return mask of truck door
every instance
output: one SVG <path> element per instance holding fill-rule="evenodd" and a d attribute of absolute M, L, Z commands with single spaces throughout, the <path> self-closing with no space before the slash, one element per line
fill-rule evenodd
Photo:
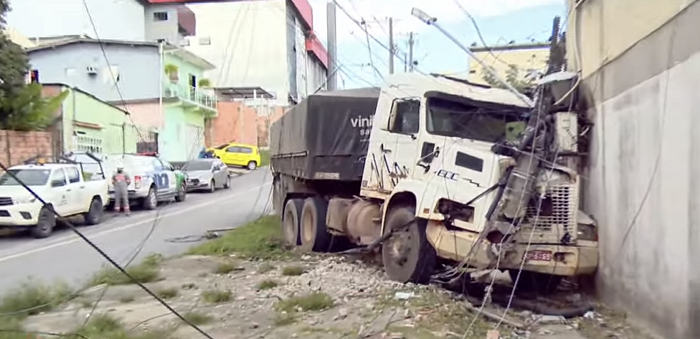
<path fill-rule="evenodd" d="M 69 201 L 69 195 L 72 191 L 67 184 L 66 176 L 62 168 L 57 168 L 52 173 L 50 179 L 51 190 L 51 195 L 49 200 L 52 204 L 55 212 L 62 216 L 68 215 L 70 208 L 68 201 Z"/>
<path fill-rule="evenodd" d="M 389 174 L 393 185 L 397 185 L 398 181 L 411 176 L 411 173 L 417 158 L 417 147 L 418 143 L 417 136 L 420 130 L 420 111 L 421 103 L 418 98 L 409 98 L 405 99 L 394 99 L 392 106 L 392 117 L 390 121 L 389 132 L 396 137 L 393 144 L 385 145 L 386 165 L 384 168 Z"/>
<path fill-rule="evenodd" d="M 87 211 L 89 207 L 88 194 L 85 182 L 81 181 L 81 172 L 75 167 L 69 167 L 65 169 L 68 182 L 68 201 L 69 209 L 68 213 L 75 214 Z"/>
<path fill-rule="evenodd" d="M 163 163 L 157 158 L 153 158 L 152 161 L 154 170 L 153 174 L 153 178 L 157 191 L 157 195 L 159 199 L 173 192 L 172 188 L 175 184 L 175 180 L 174 175 L 169 169 L 166 169 Z"/>

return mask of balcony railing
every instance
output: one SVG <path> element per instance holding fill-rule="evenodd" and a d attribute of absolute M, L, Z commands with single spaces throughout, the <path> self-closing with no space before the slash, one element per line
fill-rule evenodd
<path fill-rule="evenodd" d="M 184 86 L 170 83 L 165 85 L 164 90 L 164 97 L 176 97 L 186 102 L 216 110 L 216 106 L 217 100 L 215 96 L 205 92 L 205 90 L 189 86 Z"/>

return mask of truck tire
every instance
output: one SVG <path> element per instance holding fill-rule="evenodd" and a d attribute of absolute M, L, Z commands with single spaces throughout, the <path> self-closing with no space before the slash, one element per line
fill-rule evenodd
<path fill-rule="evenodd" d="M 555 292 L 563 277 L 560 276 L 528 271 L 521 271 L 517 286 L 514 285 L 518 274 L 518 270 L 512 269 L 507 271 L 508 272 L 516 290 L 528 293 L 532 293 L 540 295 L 547 295 Z"/>
<path fill-rule="evenodd" d="M 156 192 L 154 187 L 150 187 L 147 196 L 144 198 L 142 203 L 142 207 L 147 210 L 153 210 L 157 208 L 157 199 Z"/>
<path fill-rule="evenodd" d="M 389 232 L 393 229 L 400 229 L 382 245 L 382 262 L 388 277 L 392 280 L 404 283 L 410 282 L 417 283 L 428 283 L 436 263 L 437 257 L 436 251 L 427 240 L 426 233 L 427 221 L 415 218 L 415 208 L 406 206 L 394 206 L 388 211 L 385 226 L 385 232 Z M 409 222 L 408 226 L 400 228 Z"/>
<path fill-rule="evenodd" d="M 332 244 L 332 236 L 327 230 L 327 226 L 325 223 L 328 203 L 323 199 L 319 197 L 310 197 L 305 200 L 302 209 L 300 225 L 300 232 L 301 248 L 306 251 L 323 252 L 329 252 Z"/>
<path fill-rule="evenodd" d="M 302 211 L 304 200 L 300 199 L 289 199 L 285 205 L 282 221 L 282 224 L 284 239 L 287 244 L 291 246 L 298 246 L 301 244 L 300 239 L 300 218 Z"/>
<path fill-rule="evenodd" d="M 96 197 L 91 200 L 89 209 L 84 215 L 85 225 L 95 225 L 100 223 L 101 221 L 104 210 L 101 200 Z"/>
<path fill-rule="evenodd" d="M 38 224 L 30 230 L 32 234 L 35 238 L 45 238 L 51 235 L 53 230 L 56 225 L 56 216 L 51 205 L 45 205 L 39 212 L 38 220 Z"/>

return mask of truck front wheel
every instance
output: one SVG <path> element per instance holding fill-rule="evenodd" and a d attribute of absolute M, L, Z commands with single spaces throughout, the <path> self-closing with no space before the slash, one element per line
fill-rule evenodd
<path fill-rule="evenodd" d="M 322 252 L 326 252 L 330 251 L 332 243 L 332 235 L 328 233 L 326 224 L 327 202 L 323 199 L 319 197 L 310 197 L 305 200 L 302 210 L 300 228 L 301 248 L 307 251 Z"/>
<path fill-rule="evenodd" d="M 396 231 L 382 246 L 382 261 L 388 277 L 392 280 L 404 283 L 410 282 L 417 283 L 427 283 L 431 277 L 437 258 L 436 251 L 427 240 L 426 235 L 427 221 L 415 217 L 415 208 L 404 206 L 395 206 L 388 211 L 385 226 L 385 232 Z"/>
<path fill-rule="evenodd" d="M 287 244 L 292 246 L 296 246 L 300 245 L 300 237 L 299 233 L 300 225 L 300 216 L 302 212 L 304 200 L 300 199 L 289 199 L 285 205 L 282 221 L 282 224 L 284 239 Z"/>

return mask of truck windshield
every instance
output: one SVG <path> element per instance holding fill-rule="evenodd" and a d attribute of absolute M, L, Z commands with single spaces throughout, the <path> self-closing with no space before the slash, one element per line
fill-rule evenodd
<path fill-rule="evenodd" d="M 211 167 L 212 163 L 211 161 L 190 161 L 183 165 L 182 170 L 185 171 L 199 171 L 210 170 L 212 166 Z"/>
<path fill-rule="evenodd" d="M 41 186 L 46 184 L 51 173 L 51 170 L 45 169 L 10 169 L 7 171 L 13 174 L 22 182 L 28 186 Z M 21 185 L 20 183 L 7 173 L 3 173 L 0 177 L 0 186 L 17 186 Z"/>
<path fill-rule="evenodd" d="M 511 109 L 486 108 L 478 107 L 459 102 L 438 98 L 430 98 L 427 103 L 428 107 L 427 127 L 427 131 L 432 134 L 450 137 L 457 137 L 492 143 L 495 143 L 506 139 L 507 133 L 513 123 L 518 123 L 522 121 L 522 112 Z"/>

